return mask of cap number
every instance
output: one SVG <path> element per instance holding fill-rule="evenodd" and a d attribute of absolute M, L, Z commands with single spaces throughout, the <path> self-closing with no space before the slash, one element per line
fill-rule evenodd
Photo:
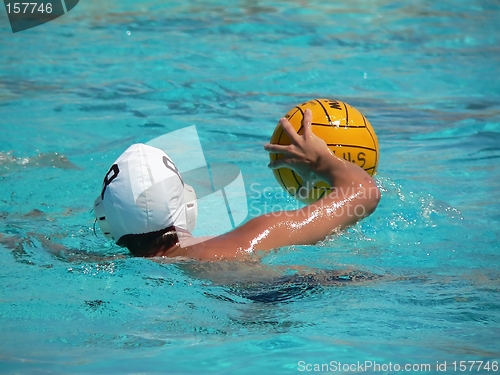
<path fill-rule="evenodd" d="M 178 176 L 180 180 L 184 187 L 184 183 L 176 166 L 173 162 L 173 161 L 168 158 L 165 156 L 163 156 L 163 162 L 166 167 L 173 172 Z"/>

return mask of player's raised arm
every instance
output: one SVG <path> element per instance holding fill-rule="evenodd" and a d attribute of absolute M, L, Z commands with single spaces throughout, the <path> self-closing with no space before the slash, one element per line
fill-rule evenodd
<path fill-rule="evenodd" d="M 269 250 L 280 247 L 297 244 L 315 244 L 335 232 L 354 224 L 374 211 L 380 199 L 380 193 L 373 178 L 357 165 L 337 157 L 330 151 L 324 141 L 312 133 L 311 126 L 312 113 L 308 110 L 304 113 L 303 124 L 304 130 L 303 135 L 298 135 L 287 119 L 283 118 L 279 121 L 293 142 L 289 145 L 266 144 L 265 149 L 270 152 L 284 154 L 283 158 L 276 160 L 269 165 L 270 168 L 288 167 L 298 173 L 305 182 L 313 183 L 319 180 L 325 181 L 333 187 L 331 193 L 316 202 L 298 210 L 277 212 L 257 217 L 228 233 L 180 251 L 179 256 L 183 253 L 188 256 L 200 259 L 229 258 L 240 258 L 256 251 Z"/>
<path fill-rule="evenodd" d="M 291 145 L 284 145 L 266 144 L 265 149 L 270 152 L 283 153 L 284 157 L 274 161 L 268 166 L 273 169 L 287 167 L 298 173 L 307 184 L 312 185 L 318 181 L 324 181 L 332 187 L 332 192 L 325 197 L 299 210 L 282 212 L 281 215 L 274 215 L 278 220 L 283 217 L 289 217 L 283 225 L 275 223 L 279 227 L 295 229 L 288 231 L 279 231 L 285 243 L 280 246 L 294 244 L 313 244 L 323 239 L 335 231 L 354 224 L 374 211 L 380 199 L 380 193 L 373 178 L 357 165 L 337 157 L 330 151 L 325 142 L 313 133 L 311 127 L 312 115 L 310 110 L 306 110 L 302 124 L 304 128 L 303 135 L 298 135 L 287 119 L 283 118 L 279 121 L 292 140 Z"/>

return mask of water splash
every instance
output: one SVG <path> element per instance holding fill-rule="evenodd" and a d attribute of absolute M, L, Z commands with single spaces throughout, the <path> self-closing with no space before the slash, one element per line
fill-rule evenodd
<path fill-rule="evenodd" d="M 381 222 L 387 227 L 394 230 L 403 230 L 412 227 L 436 227 L 437 223 L 440 219 L 463 220 L 462 213 L 457 209 L 446 202 L 434 198 L 431 194 L 419 193 L 411 191 L 406 191 L 402 186 L 391 179 L 386 177 L 378 177 L 377 184 L 382 194 L 382 201 L 377 210 L 378 215 L 387 218 Z"/>
<path fill-rule="evenodd" d="M 73 163 L 64 155 L 57 152 L 43 153 L 39 153 L 35 156 L 27 157 L 17 157 L 11 151 L 7 152 L 0 152 L 0 175 L 4 175 L 11 172 L 30 167 L 50 167 L 68 170 L 79 170 L 83 169 Z"/>

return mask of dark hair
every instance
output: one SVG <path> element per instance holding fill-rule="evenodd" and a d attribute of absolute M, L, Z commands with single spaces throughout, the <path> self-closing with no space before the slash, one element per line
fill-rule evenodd
<path fill-rule="evenodd" d="M 161 248 L 167 249 L 179 242 L 176 228 L 172 226 L 159 231 L 142 234 L 130 234 L 122 236 L 117 242 L 117 245 L 128 248 L 128 249 L 135 257 L 151 257 L 156 255 Z"/>

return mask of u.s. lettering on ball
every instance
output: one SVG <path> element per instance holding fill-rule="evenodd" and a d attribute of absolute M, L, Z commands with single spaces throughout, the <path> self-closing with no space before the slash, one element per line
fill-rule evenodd
<path fill-rule="evenodd" d="M 312 113 L 312 129 L 313 133 L 324 140 L 332 152 L 337 156 L 358 165 L 371 175 L 376 174 L 379 156 L 378 140 L 374 130 L 370 123 L 362 113 L 350 105 L 339 100 L 321 99 L 315 99 L 298 105 L 291 109 L 285 116 L 299 134 L 303 134 L 302 120 L 306 109 L 310 109 Z M 278 183 L 294 197 L 305 204 L 309 204 L 316 201 L 331 192 L 331 187 L 326 182 L 318 182 L 310 189 L 304 186 L 302 178 L 289 168 L 280 168 L 273 171 Z M 291 144 L 291 140 L 279 122 L 271 138 L 270 143 L 285 145 Z M 282 154 L 270 153 L 271 162 L 284 156 Z"/>

